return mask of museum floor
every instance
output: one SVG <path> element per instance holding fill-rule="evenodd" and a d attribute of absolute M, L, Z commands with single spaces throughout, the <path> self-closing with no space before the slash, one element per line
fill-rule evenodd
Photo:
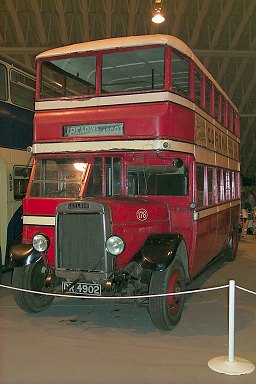
<path fill-rule="evenodd" d="M 208 366 L 208 361 L 215 357 L 228 354 L 228 288 L 190 294 L 186 296 L 186 304 L 180 324 L 171 332 L 157 330 L 152 324 L 147 310 L 132 304 L 91 300 L 86 301 L 64 298 L 57 298 L 49 309 L 37 314 L 26 314 L 15 305 L 11 290 L 0 287 L 0 384 L 159 384 L 219 384 L 256 383 L 256 370 L 252 373 L 239 376 L 230 376 L 212 371 Z M 197 278 L 189 288 L 193 290 L 197 289 L 227 285 L 230 280 L 235 280 L 236 285 L 256 292 L 256 240 L 251 234 L 240 240 L 238 256 L 235 262 L 229 263 L 221 260 Z M 235 325 L 235 356 L 246 359 L 256 364 L 256 295 L 236 288 Z M 10 273 L 3 275 L 2 284 L 10 284 Z"/>

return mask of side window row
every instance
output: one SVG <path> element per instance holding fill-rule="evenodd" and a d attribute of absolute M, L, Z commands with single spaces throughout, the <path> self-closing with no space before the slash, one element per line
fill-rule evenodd
<path fill-rule="evenodd" d="M 217 88 L 205 75 L 196 64 L 192 62 L 180 54 L 172 51 L 171 58 L 171 87 L 172 91 L 180 94 L 192 99 L 208 113 L 232 132 L 239 134 L 239 116 L 223 95 L 220 92 Z"/>
<path fill-rule="evenodd" d="M 28 76 L 22 72 L 17 71 L 16 69 L 12 69 L 8 73 L 6 66 L 0 63 L 0 99 L 6 101 L 10 98 L 10 99 L 14 104 L 18 105 L 27 109 L 34 110 L 35 88 L 35 79 Z M 10 97 L 8 94 L 8 81 L 10 84 Z"/>
<path fill-rule="evenodd" d="M 239 173 L 235 171 L 226 169 L 203 165 L 197 165 L 196 170 L 197 197 L 196 198 L 198 208 L 209 206 L 234 199 L 240 198 L 240 184 Z"/>

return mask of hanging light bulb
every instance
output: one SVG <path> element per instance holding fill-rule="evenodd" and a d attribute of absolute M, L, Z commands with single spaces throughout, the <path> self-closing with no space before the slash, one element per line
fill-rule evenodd
<path fill-rule="evenodd" d="M 152 18 L 152 21 L 157 24 L 159 24 L 165 21 L 165 19 L 163 15 L 161 14 L 162 6 L 162 0 L 154 0 L 154 14 Z"/>
<path fill-rule="evenodd" d="M 152 17 L 152 21 L 157 24 L 159 24 L 165 21 L 165 20 L 164 16 L 160 13 L 162 11 L 158 10 L 160 11 L 156 11 L 155 15 Z"/>

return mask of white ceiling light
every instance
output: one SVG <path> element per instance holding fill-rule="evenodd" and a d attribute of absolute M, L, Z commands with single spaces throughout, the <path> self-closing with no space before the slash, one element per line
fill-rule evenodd
<path fill-rule="evenodd" d="M 154 0 L 154 15 L 153 13 L 152 21 L 157 24 L 159 24 L 165 21 L 165 19 L 161 12 L 162 10 L 162 1 L 164 0 Z"/>

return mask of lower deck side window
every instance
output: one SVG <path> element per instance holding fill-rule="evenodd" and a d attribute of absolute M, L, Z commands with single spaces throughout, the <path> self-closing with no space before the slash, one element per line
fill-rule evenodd
<path fill-rule="evenodd" d="M 185 166 L 178 168 L 174 166 L 133 166 L 127 168 L 127 195 L 155 195 L 178 196 L 188 196 L 188 168 Z"/>
<path fill-rule="evenodd" d="M 229 201 L 232 199 L 240 198 L 239 177 L 239 172 L 205 165 L 196 165 L 196 197 L 197 207 L 209 206 L 213 204 L 217 204 L 222 202 Z"/>

